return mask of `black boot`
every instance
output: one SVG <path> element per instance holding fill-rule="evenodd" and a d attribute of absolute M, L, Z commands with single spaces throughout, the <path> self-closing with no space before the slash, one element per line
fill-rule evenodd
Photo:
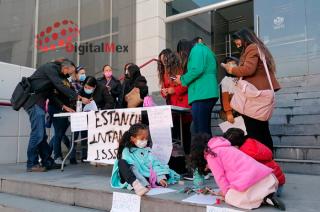
<path fill-rule="evenodd" d="M 285 211 L 286 210 L 285 205 L 276 195 L 275 193 L 272 193 L 270 194 L 264 198 L 264 201 L 266 204 L 274 206 L 274 207 L 283 211 Z"/>

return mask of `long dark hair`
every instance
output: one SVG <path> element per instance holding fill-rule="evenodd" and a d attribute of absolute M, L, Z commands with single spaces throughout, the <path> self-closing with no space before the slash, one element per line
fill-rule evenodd
<path fill-rule="evenodd" d="M 182 39 L 178 42 L 177 47 L 177 52 L 180 58 L 181 67 L 185 73 L 187 70 L 187 65 L 189 56 L 192 48 L 195 43 L 193 41 L 189 41 L 185 39 Z"/>
<path fill-rule="evenodd" d="M 96 87 L 97 85 L 97 81 L 95 77 L 91 76 L 87 76 L 84 82 L 83 81 L 83 85 L 87 85 L 92 87 Z"/>
<path fill-rule="evenodd" d="M 231 141 L 230 142 L 232 146 L 236 146 L 241 147 L 244 143 L 246 139 L 246 136 L 244 135 L 244 131 L 238 128 L 229 128 L 223 135 L 223 137 L 229 141 Z"/>
<path fill-rule="evenodd" d="M 206 159 L 205 161 L 204 153 L 206 152 L 211 155 L 216 156 L 216 153 L 215 153 L 208 148 L 207 144 L 210 139 L 210 137 L 208 134 L 204 133 L 199 133 L 201 134 L 195 134 L 192 139 L 191 151 L 190 156 L 191 162 L 191 166 L 193 169 L 197 169 L 199 173 L 204 175 L 205 174 L 205 170 L 207 163 Z"/>
<path fill-rule="evenodd" d="M 126 74 L 126 68 L 127 70 L 129 66 L 134 65 L 134 63 L 130 62 L 124 65 L 124 72 L 123 73 L 125 78 L 128 78 L 128 74 Z"/>
<path fill-rule="evenodd" d="M 244 28 L 234 33 L 232 36 L 233 39 L 239 39 L 242 41 L 243 49 L 243 50 L 242 54 L 247 47 L 247 46 L 253 43 L 257 45 L 257 46 L 262 52 L 265 56 L 267 65 L 270 70 L 271 71 L 275 72 L 276 70 L 275 63 L 272 55 L 268 49 L 262 41 L 258 38 L 254 32 L 246 28 Z"/>
<path fill-rule="evenodd" d="M 158 57 L 158 71 L 159 83 L 161 86 L 164 81 L 165 70 L 167 70 L 167 74 L 170 76 L 179 74 L 178 73 L 178 70 L 180 66 L 180 62 L 178 57 L 177 56 L 172 50 L 167 48 L 161 51 Z M 164 64 L 162 63 L 161 58 L 162 54 L 164 59 Z"/>
<path fill-rule="evenodd" d="M 140 129 L 141 130 L 148 130 L 148 126 L 144 124 L 138 123 L 133 125 L 129 128 L 129 130 L 124 133 L 119 143 L 118 153 L 117 154 L 117 158 L 120 159 L 122 158 L 122 153 L 124 148 L 126 148 L 126 147 L 130 149 L 132 147 L 136 147 L 131 141 L 131 136 L 136 137 Z M 150 142 L 148 142 L 148 145 L 150 145 Z"/>

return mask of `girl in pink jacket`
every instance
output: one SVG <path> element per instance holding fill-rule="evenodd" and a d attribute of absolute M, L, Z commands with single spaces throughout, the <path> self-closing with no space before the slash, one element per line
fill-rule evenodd
<path fill-rule="evenodd" d="M 191 154 L 191 160 L 193 168 L 198 169 L 199 172 L 203 174 L 206 168 L 210 169 L 216 182 L 220 189 L 222 194 L 225 198 L 225 202 L 233 206 L 244 209 L 252 209 L 260 207 L 262 203 L 271 205 L 281 210 L 285 210 L 285 205 L 276 197 L 275 193 L 278 186 L 278 182 L 276 178 L 272 173 L 272 169 L 256 161 L 252 158 L 231 145 L 229 141 L 222 137 L 214 137 L 210 139 L 208 135 L 204 134 L 199 134 L 194 136 L 192 143 Z"/>

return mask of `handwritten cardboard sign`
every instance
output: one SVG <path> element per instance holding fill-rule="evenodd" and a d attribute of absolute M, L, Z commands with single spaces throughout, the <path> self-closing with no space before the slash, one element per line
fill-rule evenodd
<path fill-rule="evenodd" d="M 114 164 L 116 157 L 120 139 L 121 139 L 124 132 L 128 130 L 132 124 L 141 122 L 141 108 L 134 108 L 130 109 L 105 110 L 99 111 L 92 111 L 88 113 L 88 161 L 110 164 Z"/>

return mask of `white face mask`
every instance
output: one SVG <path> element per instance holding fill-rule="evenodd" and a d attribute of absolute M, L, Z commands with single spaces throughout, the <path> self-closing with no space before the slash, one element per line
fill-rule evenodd
<path fill-rule="evenodd" d="M 148 140 L 137 140 L 137 141 L 135 145 L 139 148 L 145 148 L 147 146 Z"/>

